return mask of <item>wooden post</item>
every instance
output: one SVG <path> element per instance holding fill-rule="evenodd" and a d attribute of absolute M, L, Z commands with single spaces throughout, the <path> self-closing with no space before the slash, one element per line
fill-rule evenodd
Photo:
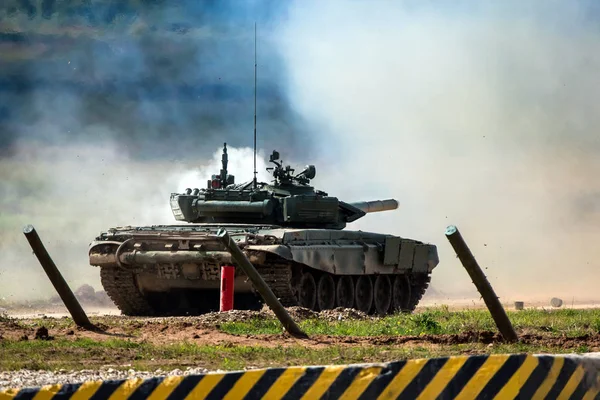
<path fill-rule="evenodd" d="M 273 311 L 284 327 L 286 331 L 296 338 L 308 338 L 307 334 L 303 332 L 300 328 L 289 315 L 272 291 L 252 264 L 237 245 L 230 237 L 226 230 L 222 229 L 217 233 L 217 237 L 230 252 L 232 256 L 239 266 L 249 278 L 254 286 L 267 304 Z"/>
<path fill-rule="evenodd" d="M 455 226 L 448 226 L 445 232 L 445 234 L 461 262 L 463 266 L 467 271 L 478 290 L 482 296 L 486 305 L 492 316 L 501 334 L 507 342 L 514 342 L 519 339 L 506 313 L 493 289 L 458 230 Z"/>
<path fill-rule="evenodd" d="M 60 297 L 70 313 L 74 321 L 78 326 L 86 328 L 94 328 L 83 309 L 50 256 L 41 241 L 35 229 L 32 225 L 27 225 L 23 231 L 34 253 Z"/>

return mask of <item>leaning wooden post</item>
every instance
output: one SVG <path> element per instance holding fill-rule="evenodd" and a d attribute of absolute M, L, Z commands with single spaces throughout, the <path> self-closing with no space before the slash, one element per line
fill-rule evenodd
<path fill-rule="evenodd" d="M 35 229 L 32 225 L 27 225 L 23 231 L 33 251 L 45 272 L 67 308 L 76 324 L 81 327 L 88 328 L 94 328 L 83 309 L 45 248 L 40 239 Z"/>
<path fill-rule="evenodd" d="M 506 341 L 511 342 L 517 341 L 518 337 L 506 313 L 493 289 L 464 240 L 458 229 L 454 226 L 448 226 L 445 232 L 445 234 L 461 262 L 463 266 L 467 271 L 478 290 L 482 296 L 486 305 L 490 312 L 500 332 Z"/>
<path fill-rule="evenodd" d="M 261 276 L 234 241 L 230 237 L 226 230 L 218 230 L 217 237 L 230 252 L 233 258 L 251 281 L 254 286 L 267 304 L 273 311 L 284 327 L 286 331 L 296 338 L 308 338 L 307 334 L 303 332 L 290 316 Z"/>

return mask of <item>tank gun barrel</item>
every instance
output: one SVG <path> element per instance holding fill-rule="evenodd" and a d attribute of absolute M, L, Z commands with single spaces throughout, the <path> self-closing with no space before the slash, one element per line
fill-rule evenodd
<path fill-rule="evenodd" d="M 350 203 L 354 207 L 359 209 L 366 213 L 370 213 L 397 209 L 399 205 L 398 201 L 394 199 L 388 199 L 384 200 L 366 201 Z"/>

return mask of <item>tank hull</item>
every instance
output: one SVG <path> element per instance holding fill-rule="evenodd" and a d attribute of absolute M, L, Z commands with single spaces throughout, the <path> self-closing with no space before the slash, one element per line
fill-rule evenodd
<path fill-rule="evenodd" d="M 427 289 L 432 271 L 439 263 L 436 246 L 397 236 L 351 230 L 319 229 L 292 229 L 269 225 L 211 224 L 187 224 L 162 226 L 115 228 L 103 233 L 90 245 L 89 256 L 90 265 L 100 267 L 102 284 L 107 293 L 124 315 L 192 315 L 219 310 L 220 269 L 222 265 L 237 265 L 215 236 L 219 228 L 225 228 L 256 268 L 284 306 L 302 306 L 316 311 L 336 307 L 355 308 L 368 313 L 387 314 L 395 312 L 412 312 Z M 262 301 L 240 268 L 236 267 L 234 309 L 259 309 L 262 305 Z"/>

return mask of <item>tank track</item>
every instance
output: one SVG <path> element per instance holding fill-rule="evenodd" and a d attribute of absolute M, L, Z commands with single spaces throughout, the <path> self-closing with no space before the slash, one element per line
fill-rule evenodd
<path fill-rule="evenodd" d="M 431 279 L 431 275 L 428 274 L 419 276 L 412 280 L 411 285 L 411 294 L 410 299 L 407 310 L 409 312 L 413 312 L 420 301 L 424 295 L 426 291 L 429 286 Z"/>
<path fill-rule="evenodd" d="M 291 283 L 292 279 L 292 272 L 291 265 L 287 263 L 268 262 L 268 263 L 260 265 L 254 265 L 260 274 L 284 307 L 289 307 L 298 305 Z"/>
<path fill-rule="evenodd" d="M 154 309 L 136 285 L 134 273 L 125 270 L 118 267 L 101 267 L 100 272 L 101 282 L 105 291 L 118 308 L 124 315 L 135 316 L 153 316 L 161 314 Z M 296 306 L 297 302 L 292 289 L 289 283 L 291 279 L 291 268 L 286 264 L 270 263 L 268 264 L 255 266 L 263 278 L 280 301 L 285 307 Z"/>
<path fill-rule="evenodd" d="M 102 284 L 107 294 L 123 314 L 133 316 L 153 316 L 161 314 L 149 304 L 145 296 L 141 293 L 136 284 L 134 274 L 118 267 L 103 267 L 100 272 Z M 298 306 L 298 302 L 295 293 L 295 289 L 292 285 L 292 265 L 284 262 L 267 262 L 264 264 L 254 265 L 260 274 L 284 307 Z M 407 307 L 403 312 L 413 312 L 427 290 L 431 279 L 430 275 L 420 275 L 411 280 L 411 294 Z M 390 308 L 390 313 L 394 312 Z"/>
<path fill-rule="evenodd" d="M 150 306 L 143 294 L 141 293 L 136 284 L 134 274 L 119 267 L 102 267 L 100 270 L 101 282 L 104 289 L 107 294 L 123 314 L 133 316 L 152 316 L 156 314 L 154 309 Z"/>
<path fill-rule="evenodd" d="M 272 262 L 261 265 L 255 265 L 258 271 L 269 286 L 275 295 L 285 307 L 297 306 L 298 302 L 295 295 L 295 290 L 292 286 L 292 267 L 289 263 L 281 262 Z M 403 312 L 412 313 L 420 302 L 430 284 L 431 278 L 430 274 L 422 274 L 412 277 L 411 282 L 410 298 L 406 309 L 402 310 Z M 394 312 L 391 308 L 389 314 Z M 310 270 L 310 268 L 304 268 L 304 270 Z"/>

